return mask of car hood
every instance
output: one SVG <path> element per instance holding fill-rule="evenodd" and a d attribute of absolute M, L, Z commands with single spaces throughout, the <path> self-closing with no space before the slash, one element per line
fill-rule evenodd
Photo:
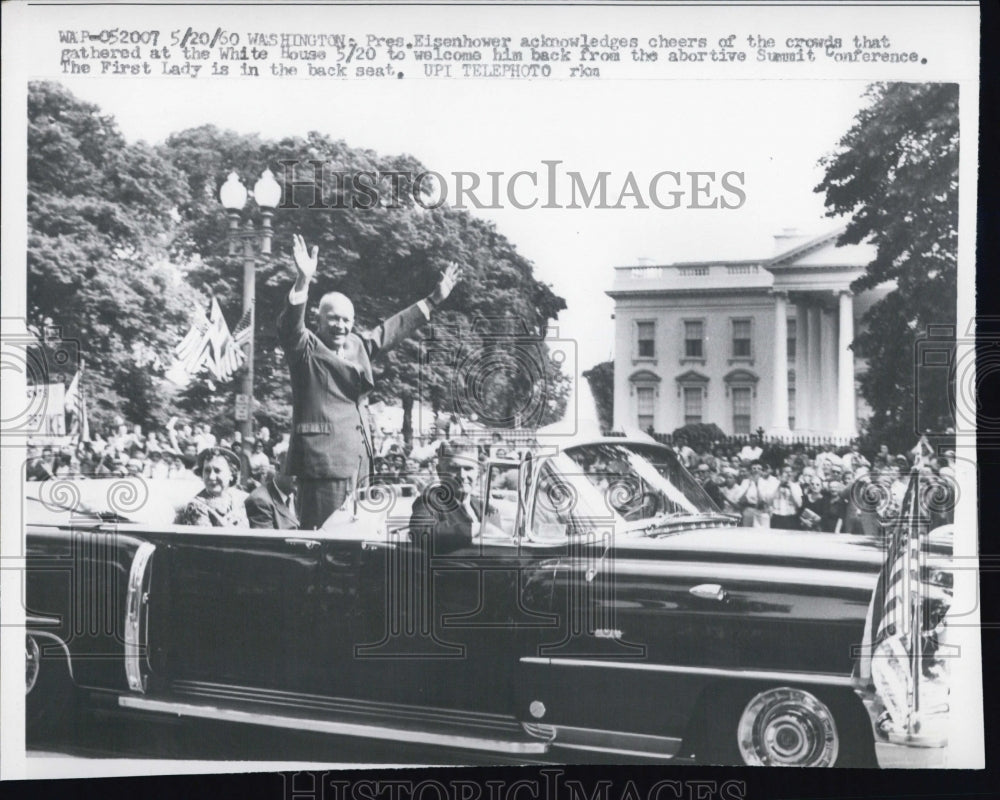
<path fill-rule="evenodd" d="M 883 540 L 861 536 L 749 528 L 719 527 L 672 532 L 662 529 L 638 536 L 629 535 L 617 537 L 615 551 L 620 555 L 627 553 L 639 557 L 663 554 L 673 560 L 708 559 L 715 563 L 768 563 L 877 573 L 885 559 Z"/>

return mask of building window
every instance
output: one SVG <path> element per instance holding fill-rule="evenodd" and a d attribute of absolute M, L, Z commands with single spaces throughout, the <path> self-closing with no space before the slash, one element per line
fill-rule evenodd
<path fill-rule="evenodd" d="M 751 332 L 752 324 L 750 319 L 734 319 L 732 322 L 732 359 L 750 359 L 752 356 L 752 343 Z"/>
<path fill-rule="evenodd" d="M 684 357 L 691 359 L 704 359 L 704 323 L 700 320 L 686 320 L 684 323 Z"/>
<path fill-rule="evenodd" d="M 641 431 L 646 431 L 654 426 L 655 390 L 653 387 L 636 387 L 637 405 L 637 418 L 638 426 Z"/>
<path fill-rule="evenodd" d="M 684 387 L 683 392 L 684 414 L 684 425 L 702 423 L 702 408 L 703 390 L 699 387 Z"/>
<path fill-rule="evenodd" d="M 747 387 L 732 387 L 731 392 L 733 404 L 733 430 L 734 434 L 749 434 L 751 431 L 751 388 Z"/>
<path fill-rule="evenodd" d="M 787 338 L 786 342 L 787 353 L 787 357 L 790 363 L 794 363 L 796 358 L 797 325 L 797 321 L 794 317 L 787 320 Z"/>
<path fill-rule="evenodd" d="M 640 359 L 651 359 L 655 358 L 655 322 L 649 321 L 636 322 L 636 357 Z"/>

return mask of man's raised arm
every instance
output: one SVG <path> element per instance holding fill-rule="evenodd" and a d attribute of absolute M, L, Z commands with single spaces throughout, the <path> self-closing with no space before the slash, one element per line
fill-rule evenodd
<path fill-rule="evenodd" d="M 389 349 L 411 336 L 419 326 L 430 319 L 432 311 L 448 297 L 459 279 L 460 269 L 457 263 L 450 261 L 435 290 L 432 294 L 385 320 L 380 327 L 364 340 L 372 358 L 380 351 Z"/>
<path fill-rule="evenodd" d="M 309 285 L 318 265 L 318 247 L 314 245 L 310 253 L 302 236 L 297 234 L 293 238 L 293 254 L 296 266 L 296 280 L 278 320 L 279 341 L 288 355 L 304 349 L 309 338 L 305 323 L 305 312 Z"/>

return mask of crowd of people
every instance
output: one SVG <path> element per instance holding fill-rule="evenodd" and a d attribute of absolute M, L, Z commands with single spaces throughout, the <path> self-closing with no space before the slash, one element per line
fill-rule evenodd
<path fill-rule="evenodd" d="M 927 491 L 937 492 L 931 511 L 933 525 L 952 522 L 955 479 L 953 450 L 935 457 L 925 439 L 909 452 L 893 454 L 883 444 L 876 453 L 863 454 L 857 441 L 845 447 L 794 445 L 764 442 L 756 435 L 742 445 L 718 443 L 699 452 L 681 441 L 673 448 L 715 503 L 725 512 L 739 515 L 744 526 L 755 527 L 880 535 L 884 522 L 899 515 L 915 465 Z"/>
<path fill-rule="evenodd" d="M 172 418 L 163 429 L 144 430 L 140 425 L 130 425 L 123 422 L 103 433 L 93 431 L 90 439 L 60 446 L 28 442 L 26 476 L 28 480 L 47 480 L 51 478 L 102 478 L 122 476 L 135 476 L 153 479 L 199 479 L 198 455 L 209 448 L 217 446 L 234 451 L 240 457 L 245 474 L 259 482 L 274 466 L 278 457 L 288 449 L 288 436 L 284 434 L 274 438 L 266 427 L 260 429 L 256 436 L 244 442 L 238 431 L 217 438 L 208 424 L 179 424 L 178 420 Z"/>
<path fill-rule="evenodd" d="M 946 495 L 954 489 L 953 451 L 935 457 L 922 442 L 910 452 L 893 454 L 884 445 L 875 453 L 863 454 L 857 442 L 839 448 L 832 444 L 817 446 L 769 442 L 754 435 L 744 442 L 717 442 L 696 449 L 681 440 L 671 446 L 719 509 L 739 516 L 744 526 L 879 535 L 885 521 L 898 515 L 918 456 L 921 475 Z M 278 515 L 294 516 L 295 483 L 284 475 L 284 458 L 290 442 L 287 434 L 272 436 L 267 426 L 245 441 L 237 431 L 216 438 L 208 424 L 181 423 L 173 418 L 164 429 L 144 431 L 139 425 L 122 424 L 75 447 L 28 446 L 27 480 L 132 476 L 153 479 L 182 479 L 205 482 L 205 489 L 179 517 L 197 524 L 248 524 L 241 502 L 223 509 L 213 505 L 206 475 L 234 490 L 214 493 L 217 498 L 240 492 L 243 501 L 262 486 L 281 502 Z M 467 434 L 460 420 L 442 416 L 429 435 L 415 438 L 409 448 L 398 431 L 373 427 L 369 434 L 374 456 L 371 480 L 374 484 L 411 484 L 420 493 L 439 479 L 439 454 L 445 444 Z M 489 442 L 478 445 L 479 458 L 519 455 L 519 451 L 495 431 Z M 938 501 L 937 524 L 951 522 L 951 503 Z M 272 513 L 258 519 L 262 524 L 277 519 Z"/>

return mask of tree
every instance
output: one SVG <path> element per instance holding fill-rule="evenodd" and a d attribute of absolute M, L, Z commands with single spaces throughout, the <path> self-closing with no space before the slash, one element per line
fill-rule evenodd
<path fill-rule="evenodd" d="M 613 425 L 614 395 L 614 361 L 606 361 L 598 364 L 581 374 L 588 381 L 595 404 L 601 429 L 606 431 L 612 429 Z"/>
<path fill-rule="evenodd" d="M 63 339 L 79 341 L 87 366 L 84 385 L 92 418 L 100 426 L 119 414 L 143 422 L 164 416 L 164 399 L 154 379 L 184 328 L 194 295 L 167 254 L 176 219 L 172 213 L 186 194 L 182 176 L 145 143 L 126 143 L 112 118 L 101 114 L 97 106 L 82 102 L 57 83 L 29 83 L 28 106 L 27 288 L 29 324 L 42 328 L 47 317 L 60 328 Z M 77 368 L 75 364 L 62 367 L 66 372 Z"/>
<path fill-rule="evenodd" d="M 158 152 L 185 176 L 189 192 L 179 208 L 183 235 L 175 240 L 176 258 L 193 262 L 185 277 L 197 288 L 216 296 L 229 320 L 239 317 L 240 261 L 229 256 L 225 242 L 226 216 L 217 199 L 219 186 L 231 168 L 251 182 L 266 166 L 274 170 L 284 189 L 285 208 L 275 210 L 273 257 L 259 262 L 257 275 L 255 389 L 257 422 L 287 428 L 290 415 L 288 381 L 273 323 L 285 301 L 292 277 L 291 238 L 296 232 L 320 249 L 320 266 L 311 295 L 314 300 L 327 291 L 342 291 L 355 301 L 357 328 L 367 328 L 431 292 L 448 260 L 463 264 L 462 280 L 447 303 L 435 316 L 431 327 L 376 361 L 376 389 L 371 399 L 403 402 L 405 431 L 411 431 L 414 400 L 421 397 L 445 412 L 477 410 L 481 421 L 513 421 L 532 393 L 540 395 L 539 425 L 561 417 L 570 385 L 542 342 L 547 325 L 566 304 L 533 275 L 533 266 L 491 225 L 453 208 L 428 209 L 414 201 L 412 180 L 426 169 L 410 156 L 382 156 L 314 132 L 306 137 L 267 141 L 205 126 L 171 135 Z M 337 178 L 367 172 L 402 174 L 401 192 L 384 191 L 383 197 L 396 201 L 369 209 L 352 207 L 352 185 Z M 463 352 L 482 362 L 488 355 L 501 356 L 486 393 L 473 393 L 463 369 Z M 208 402 L 204 385 L 191 385 L 178 402 L 193 413 Z M 310 208 L 315 194 L 310 186 L 293 189 L 293 182 L 313 178 L 323 208 Z M 545 375 L 543 388 L 525 375 Z M 216 421 L 227 416 L 224 404 L 215 409 Z M 504 358 L 509 368 L 529 363 L 535 370 L 504 368 Z M 294 169 L 281 161 L 298 162 Z M 510 362 L 515 353 L 523 360 Z"/>
<path fill-rule="evenodd" d="M 892 292 L 869 309 L 853 344 L 854 353 L 868 360 L 869 367 L 860 379 L 861 392 L 873 411 L 867 430 L 869 437 L 899 449 L 910 447 L 924 428 L 945 429 L 953 418 L 947 373 L 938 369 L 915 375 L 917 342 L 934 326 L 956 326 L 959 125 L 958 120 L 959 90 L 956 84 L 878 84 L 871 85 L 865 95 L 870 103 L 856 115 L 853 126 L 838 143 L 838 151 L 820 160 L 826 174 L 815 190 L 824 193 L 829 216 L 851 215 L 839 242 L 844 245 L 870 241 L 877 249 L 876 258 L 850 287 L 856 292 L 891 282 Z"/>

